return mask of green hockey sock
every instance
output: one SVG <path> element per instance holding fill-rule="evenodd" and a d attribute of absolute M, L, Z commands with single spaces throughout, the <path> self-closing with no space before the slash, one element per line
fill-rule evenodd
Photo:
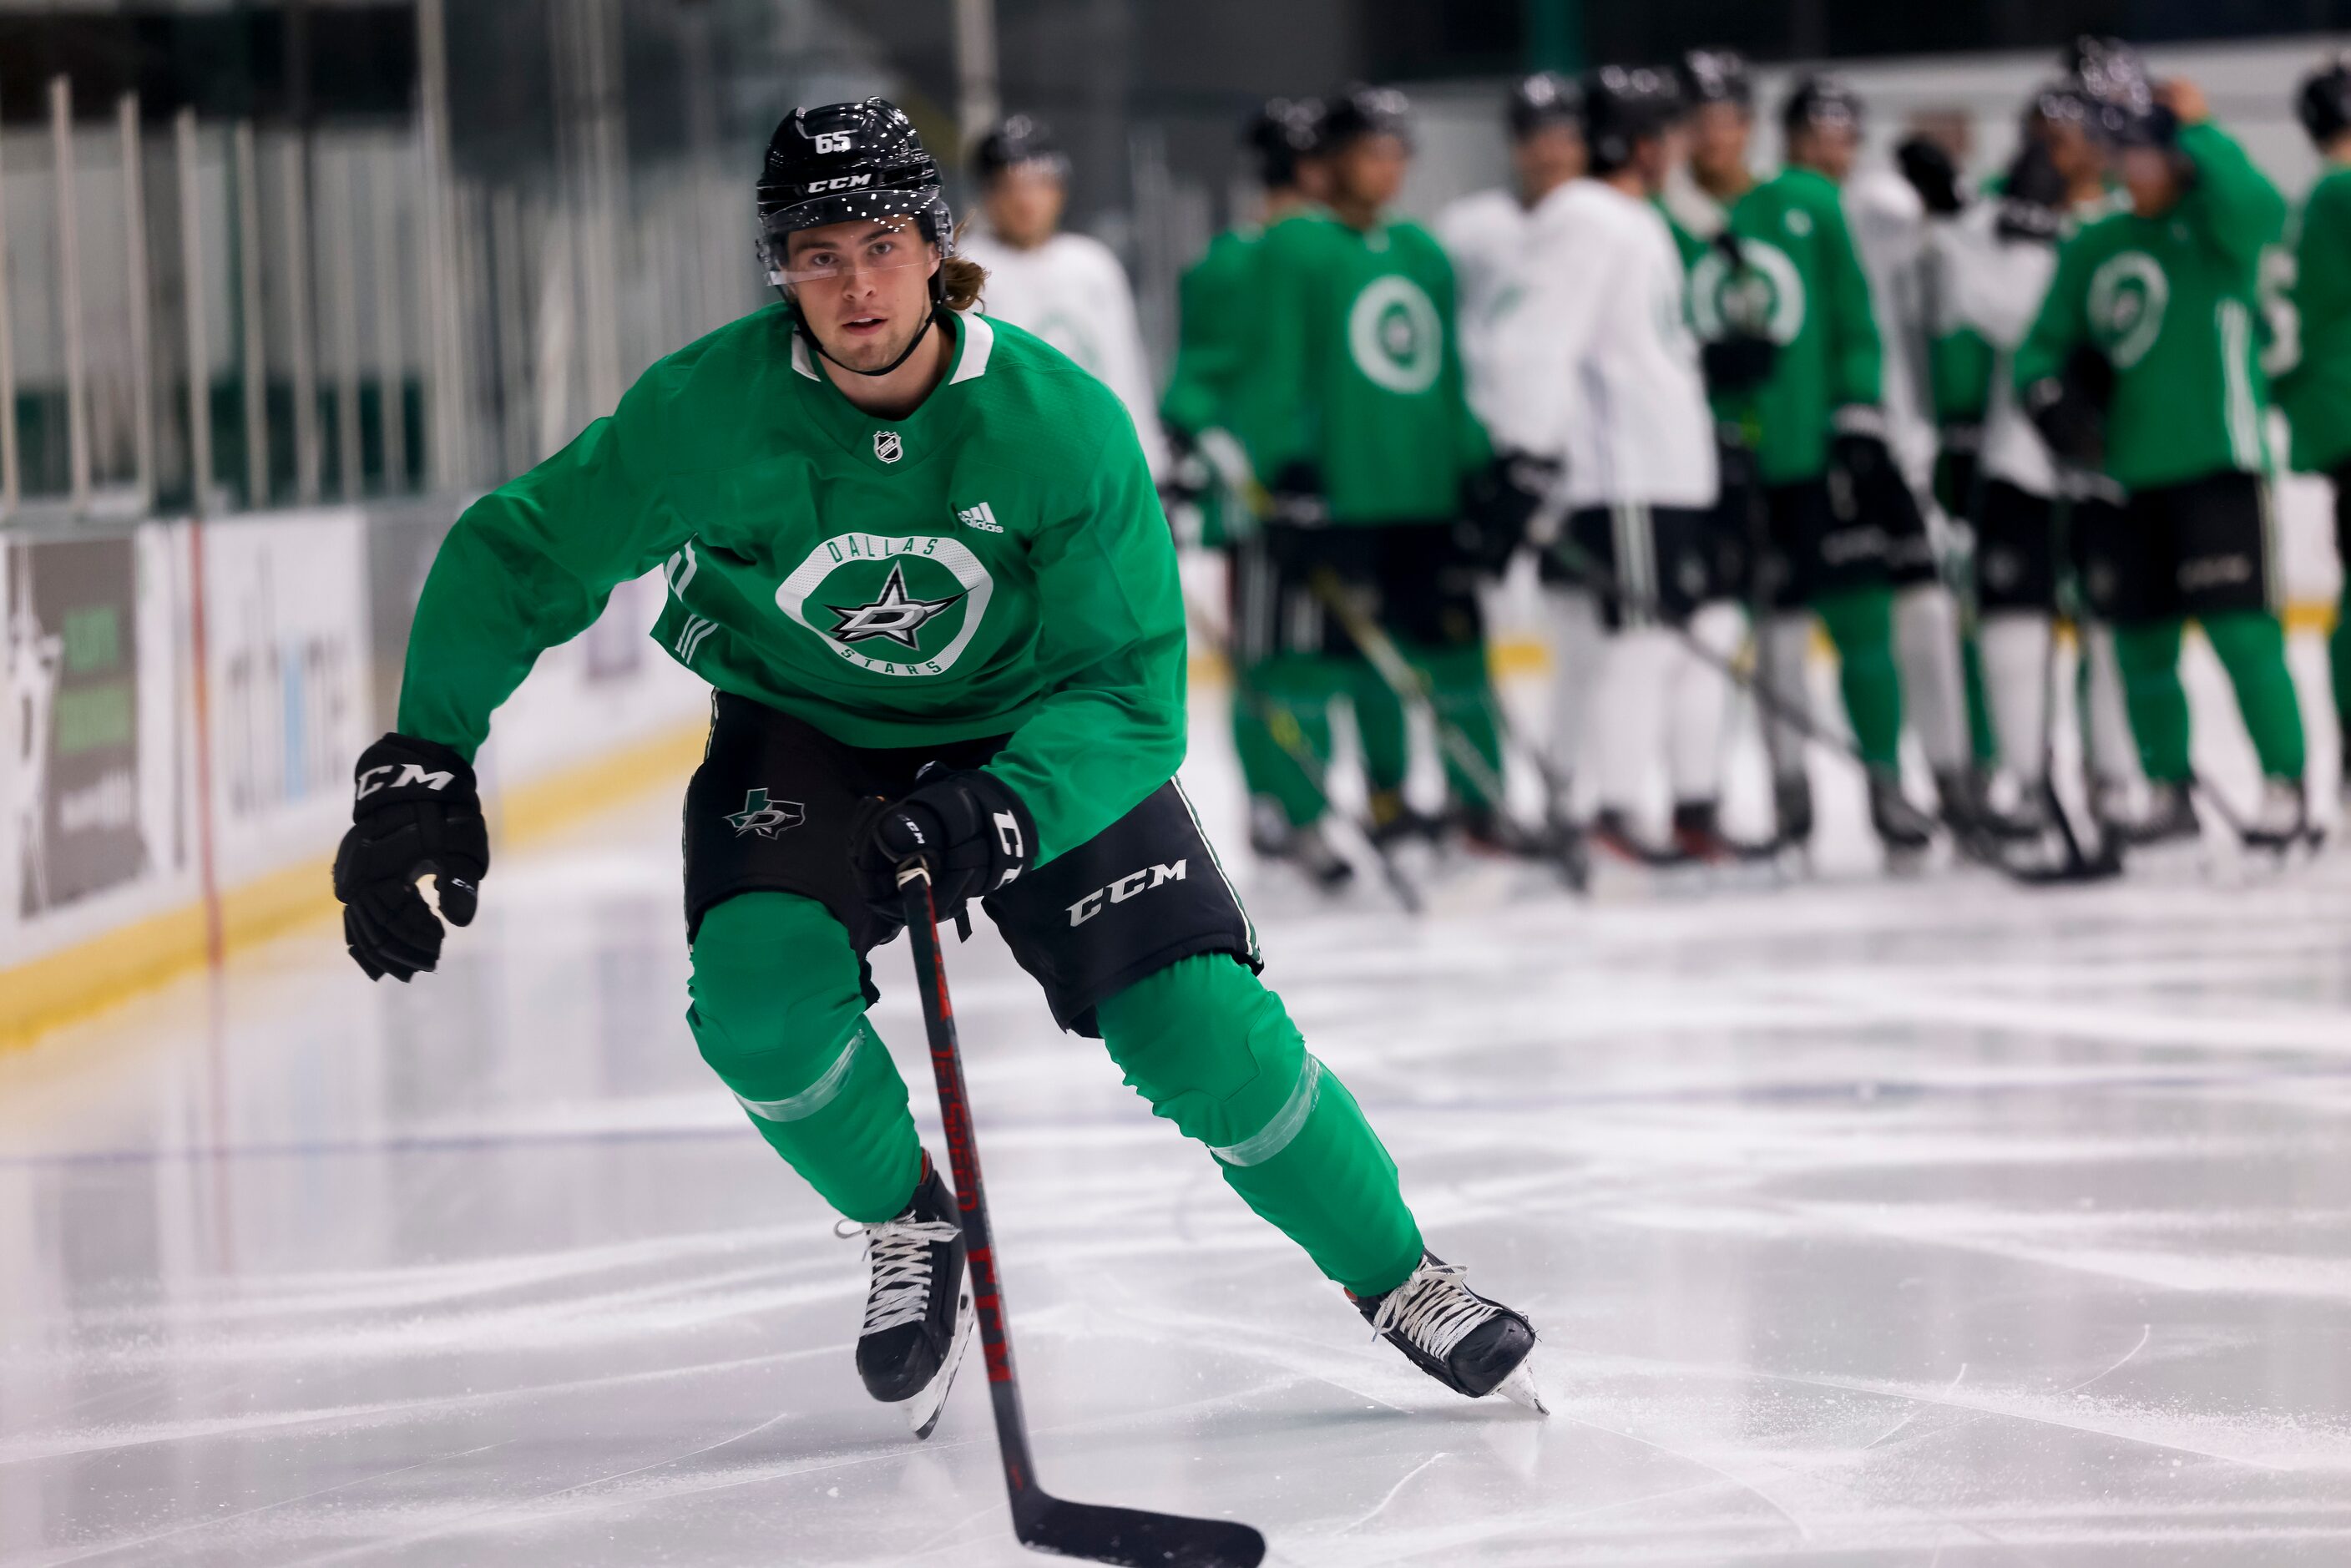
<path fill-rule="evenodd" d="M 2343 716 L 2346 729 L 2351 729 L 2351 571 L 2346 571 L 2346 588 L 2337 607 L 2335 622 L 2329 640 L 2334 695 L 2337 713 Z"/>
<path fill-rule="evenodd" d="M 796 894 L 754 892 L 727 899 L 705 915 L 693 946 L 688 1022 L 705 1061 L 737 1096 L 765 1139 L 841 1215 L 864 1224 L 888 1220 L 904 1209 L 921 1176 L 922 1153 L 904 1082 L 865 1017 L 859 964 L 841 924 L 817 901 Z"/>
<path fill-rule="evenodd" d="M 2266 777 L 2302 780 L 2305 766 L 2305 737 L 2294 686 L 2285 660 L 2283 625 L 2275 615 L 2263 612 L 2244 612 L 2204 618 L 2203 630 L 2231 681 L 2241 712 Z"/>
<path fill-rule="evenodd" d="M 1251 1208 L 1298 1243 L 1325 1275 L 1359 1295 L 1380 1294 L 1400 1283 L 1419 1262 L 1423 1247 L 1417 1226 L 1400 1192 L 1395 1165 L 1345 1087 L 1309 1052 L 1277 996 L 1232 956 L 1217 954 L 1187 957 L 1135 983 L 1099 1005 L 1097 1017 L 1107 1048 L 1131 1085 L 1186 1135 L 1208 1145 L 1227 1183 Z"/>
<path fill-rule="evenodd" d="M 1374 789 L 1401 789 L 1408 771 L 1408 747 L 1406 719 L 1402 700 L 1367 659 L 1350 661 L 1350 690 L 1367 779 Z"/>
<path fill-rule="evenodd" d="M 1813 603 L 1840 656 L 1840 687 L 1857 744 L 1865 760 L 1873 768 L 1888 770 L 1898 766 L 1903 697 L 1892 649 L 1891 591 L 1882 586 L 1821 594 Z"/>
<path fill-rule="evenodd" d="M 2183 624 L 2177 618 L 2116 625 L 2114 635 L 2116 661 L 2122 674 L 2126 703 L 2143 768 L 2151 781 L 2168 784 L 2186 783 L 2190 775 L 2190 716 L 2179 670 Z"/>
<path fill-rule="evenodd" d="M 1453 727 L 1483 758 L 1493 779 L 1504 777 L 1494 696 L 1490 687 L 1486 649 L 1479 644 L 1471 646 L 1408 650 L 1408 655 L 1426 676 L 1437 723 Z M 1457 758 L 1448 744 L 1440 737 L 1439 745 L 1450 793 L 1455 799 L 1474 806 L 1498 805 Z"/>
<path fill-rule="evenodd" d="M 1975 762 L 1981 768 L 1992 767 L 1999 759 L 1998 741 L 1992 727 L 1980 640 L 1972 631 L 1962 639 L 1962 656 L 1971 751 Z"/>
<path fill-rule="evenodd" d="M 1237 686 L 1233 720 L 1236 747 L 1250 796 L 1275 798 L 1292 827 L 1318 820 L 1327 807 L 1323 781 L 1332 747 L 1328 706 L 1347 678 L 1339 662 L 1316 656 L 1284 654 L 1270 657 L 1253 665 Z"/>

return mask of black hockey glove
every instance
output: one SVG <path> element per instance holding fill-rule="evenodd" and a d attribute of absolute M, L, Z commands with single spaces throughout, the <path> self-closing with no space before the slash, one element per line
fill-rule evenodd
<path fill-rule="evenodd" d="M 1274 478 L 1269 491 L 1269 507 L 1263 521 L 1262 535 L 1267 553 L 1276 566 L 1285 572 L 1303 573 L 1318 561 L 1317 540 L 1330 533 L 1329 511 L 1319 471 L 1312 464 L 1300 461 L 1286 465 Z"/>
<path fill-rule="evenodd" d="M 1779 346 L 1772 339 L 1757 333 L 1735 331 L 1704 343 L 1701 350 L 1702 372 L 1708 392 L 1719 394 L 1733 393 L 1751 389 L 1768 380 L 1776 363 Z"/>
<path fill-rule="evenodd" d="M 2027 138 L 2005 174 L 1994 228 L 2000 239 L 2053 245 L 2060 237 L 2066 214 L 2067 191 L 2065 180 L 2056 168 L 2045 145 L 2036 138 Z"/>
<path fill-rule="evenodd" d="M 1884 415 L 1879 409 L 1863 405 L 1851 405 L 1839 409 L 1834 418 L 1830 456 L 1831 469 L 1843 476 L 1855 517 L 1865 521 L 1884 519 L 1895 514 L 1902 501 L 1889 487 L 1907 485 L 1886 442 Z"/>
<path fill-rule="evenodd" d="M 1521 452 L 1499 451 L 1487 468 L 1471 476 L 1464 486 L 1462 517 L 1456 533 L 1466 552 L 1480 570 L 1499 578 L 1526 538 L 1531 521 L 1560 479 L 1563 465 L 1556 459 Z"/>
<path fill-rule="evenodd" d="M 1172 423 L 1164 426 L 1167 457 L 1165 473 L 1157 486 L 1162 506 L 1173 527 L 1175 514 L 1178 508 L 1196 503 L 1212 486 L 1214 476 L 1189 433 Z"/>
<path fill-rule="evenodd" d="M 1895 157 L 1901 174 L 1918 194 L 1928 215 L 1952 216 L 1962 211 L 1966 201 L 1959 187 L 1959 172 L 1947 149 L 1926 136 L 1911 136 L 1896 148 Z"/>
<path fill-rule="evenodd" d="M 2105 441 L 2105 402 L 2095 387 L 2095 374 L 2077 378 L 2071 363 L 2065 375 L 2043 377 L 2022 390 L 2020 400 L 2022 409 L 2053 453 L 2062 460 L 2088 469 L 2103 466 Z"/>
<path fill-rule="evenodd" d="M 475 918 L 480 882 L 489 864 L 489 848 L 473 769 L 455 752 L 435 742 L 389 733 L 365 749 L 355 766 L 353 824 L 341 841 L 332 871 L 335 894 L 344 905 L 344 926 L 349 952 L 371 980 L 389 975 L 403 982 L 436 967 L 444 935 L 442 919 L 463 927 Z M 441 918 L 437 918 L 416 887 L 421 876 L 434 875 Z"/>
<path fill-rule="evenodd" d="M 962 915 L 968 902 L 1000 890 L 1029 869 L 1036 852 L 1036 831 L 1028 810 L 1008 787 L 981 769 L 948 771 L 933 763 L 919 775 L 915 789 L 895 801 L 877 805 L 857 828 L 852 853 L 866 899 L 874 909 L 895 917 L 903 908 L 897 872 L 906 861 L 920 856 L 930 872 L 935 917 L 944 922 Z"/>

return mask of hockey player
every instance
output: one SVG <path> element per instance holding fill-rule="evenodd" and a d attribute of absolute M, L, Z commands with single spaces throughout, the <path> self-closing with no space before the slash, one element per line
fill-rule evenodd
<path fill-rule="evenodd" d="M 1985 698 L 2001 763 L 2019 786 L 2017 807 L 1993 825 L 2024 863 L 2042 863 L 2058 850 L 2046 778 L 2053 623 L 2068 555 L 2060 555 L 2060 538 L 2114 538 L 2122 493 L 2108 478 L 2069 465 L 2062 469 L 2017 402 L 2011 382 L 2012 358 L 2048 290 L 2060 238 L 2116 209 L 2106 185 L 2104 155 L 2087 134 L 2088 102 L 2078 81 L 2065 78 L 2041 88 L 2026 113 L 2018 154 L 1987 198 L 1945 214 L 1932 225 L 1935 289 L 1948 339 L 1963 333 L 1992 355 L 1976 447 L 1977 478 L 1968 486 Z M 2128 827 L 2122 802 L 2138 772 L 2109 629 L 2081 606 L 2075 612 L 2085 662 L 2085 737 L 2095 814 L 2116 831 Z"/>
<path fill-rule="evenodd" d="M 1298 604 L 1301 617 L 1322 620 L 1330 654 L 1311 664 L 1322 691 L 1352 696 L 1370 787 L 1372 832 L 1388 840 L 1436 831 L 1405 805 L 1406 734 L 1402 703 L 1368 660 L 1331 622 L 1329 595 L 1343 591 L 1374 612 L 1426 680 L 1437 721 L 1479 754 L 1489 780 L 1499 775 L 1500 758 L 1477 590 L 1481 559 L 1457 534 L 1469 482 L 1490 469 L 1489 444 L 1466 401 L 1455 333 L 1453 268 L 1426 230 L 1389 212 L 1410 158 L 1406 99 L 1395 89 L 1353 86 L 1327 103 L 1319 143 L 1328 183 L 1329 210 L 1300 214 L 1269 231 L 1259 252 L 1259 349 L 1236 399 L 1255 468 L 1272 494 L 1266 537 L 1284 574 L 1310 587 Z M 1457 806 L 1451 817 L 1472 844 L 1513 848 L 1496 800 L 1449 754 L 1446 771 Z"/>
<path fill-rule="evenodd" d="M 1947 214 L 1959 204 L 1956 179 L 1947 156 L 1929 177 L 1915 154 L 1934 143 L 1914 137 L 1908 144 L 1914 157 L 1900 172 L 1887 163 L 1855 163 L 1841 182 L 1856 251 L 1867 277 L 1882 351 L 1881 390 L 1893 472 L 1869 484 L 1854 476 L 1855 505 L 1874 507 L 1886 534 L 1893 628 L 1907 714 L 1936 782 L 1940 812 L 1959 847 L 1983 853 L 1983 790 L 1976 771 L 1969 730 L 1958 600 L 1944 580 L 1940 552 L 1928 518 L 1937 447 L 1930 376 L 1926 219 L 1931 209 Z M 1824 141 L 1841 132 L 1815 108 L 1816 137 Z M 1849 107 L 1852 144 L 1858 151 L 1861 106 L 1856 99 Z"/>
<path fill-rule="evenodd" d="M 2281 852 L 2305 837 L 2304 737 L 2274 608 L 2262 424 L 2266 392 L 2255 331 L 2262 252 L 2280 238 L 2285 204 L 2240 146 L 2210 120 L 2203 94 L 2185 80 L 2152 86 L 2129 57 L 2108 57 L 2088 81 L 2094 127 L 2113 147 L 2131 208 L 2085 226 L 2063 246 L 2052 288 L 2015 362 L 2014 387 L 2054 450 L 2079 458 L 2103 446 L 2104 471 L 2128 491 L 2117 538 L 2103 549 L 2116 574 L 2110 601 L 2133 727 L 2154 799 L 2141 836 L 2150 841 L 2196 837 L 2188 712 L 2176 678 L 2184 617 L 2196 616 L 2231 678 L 2265 779 L 2262 798 L 2243 834 L 2249 846 Z"/>
<path fill-rule="evenodd" d="M 614 586 L 667 560 L 668 598 L 653 635 L 716 688 L 710 739 L 684 810 L 692 1034 L 762 1136 L 869 1240 L 870 1289 L 856 1363 L 877 1400 L 914 1402 L 918 1431 L 935 1417 L 967 1322 L 956 1202 L 919 1143 L 904 1085 L 864 1013 L 876 992 L 866 955 L 897 933 L 896 869 L 919 858 L 944 919 L 981 904 L 1068 1029 L 1099 1037 L 1155 1111 L 1207 1146 L 1231 1188 L 1298 1242 L 1415 1364 L 1467 1396 L 1485 1395 L 1519 1369 L 1533 1342 L 1526 1319 L 1479 1296 L 1425 1249 L 1388 1157 L 1344 1087 L 1308 1053 L 1278 998 L 1259 982 L 1253 933 L 1172 775 L 1185 752 L 1184 631 L 1173 550 L 1130 420 L 1110 392 L 1040 339 L 973 310 L 983 275 L 958 256 L 937 170 L 904 113 L 879 99 L 793 111 L 773 135 L 758 195 L 763 257 L 784 298 L 662 360 L 567 449 L 469 507 L 443 545 L 417 606 L 396 730 L 361 754 L 353 822 L 334 869 L 351 955 L 372 978 L 434 968 L 444 933 L 414 883 L 434 873 L 444 917 L 468 925 L 489 857 L 470 758 L 538 653 L 588 626 Z"/>
<path fill-rule="evenodd" d="M 2343 740 L 2342 786 L 2351 792 L 2351 56 L 2339 56 L 2304 79 L 2298 95 L 2297 114 L 2328 167 L 2304 201 L 2296 243 L 2294 303 L 2298 318 L 2299 361 L 2279 383 L 2279 399 L 2292 423 L 2292 464 L 2299 471 L 2326 474 L 2333 486 L 2337 558 L 2345 566 L 2344 592 L 2331 642 L 2333 688 Z"/>
<path fill-rule="evenodd" d="M 1886 445 L 1880 401 L 1881 353 L 1866 282 L 1847 231 L 1836 180 L 1849 168 L 1857 142 L 1857 103 L 1840 79 L 1810 78 L 1797 83 L 1782 111 L 1791 165 L 1770 182 L 1755 184 L 1743 152 L 1749 118 L 1731 99 L 1709 105 L 1699 121 L 1691 170 L 1706 193 L 1728 208 L 1729 245 L 1712 247 L 1692 271 L 1693 312 L 1701 337 L 1718 340 L 1740 332 L 1768 335 L 1778 346 L 1764 381 L 1734 401 L 1733 414 L 1754 455 L 1767 522 L 1767 556 L 1758 566 L 1771 617 L 1761 632 L 1763 671 L 1782 706 L 1799 708 L 1807 701 L 1802 671 L 1815 612 L 1840 653 L 1842 695 L 1868 770 L 1871 823 L 1891 856 L 1910 860 L 1931 842 L 1931 823 L 1903 796 L 1898 776 L 1902 696 L 1891 645 L 1885 497 L 1902 483 Z M 1802 739 L 1788 724 L 1768 724 L 1781 841 L 1795 846 L 1809 842 L 1813 820 Z"/>
<path fill-rule="evenodd" d="M 1155 477 L 1165 474 L 1166 455 L 1133 292 L 1123 268 L 1107 245 L 1089 235 L 1066 232 L 1060 227 L 1066 199 L 1068 162 L 1047 127 L 1027 115 L 1015 114 L 980 138 L 971 163 L 980 187 L 984 226 L 965 238 L 962 248 L 991 278 L 984 310 L 1043 339 L 1112 388 L 1133 418 Z"/>
<path fill-rule="evenodd" d="M 1321 769 L 1305 764 L 1328 754 L 1328 701 L 1292 701 L 1275 665 L 1271 681 L 1263 678 L 1267 660 L 1289 651 L 1295 620 L 1280 612 L 1306 586 L 1280 580 L 1248 504 L 1254 486 L 1242 446 L 1232 433 L 1234 393 L 1255 347 L 1256 254 L 1267 229 L 1310 207 L 1322 172 L 1313 153 L 1320 105 L 1275 98 L 1244 127 L 1243 143 L 1254 159 L 1263 192 L 1259 219 L 1218 235 L 1179 282 L 1179 337 L 1176 363 L 1160 408 L 1177 467 L 1202 471 L 1204 542 L 1228 553 L 1234 695 L 1231 721 L 1237 754 L 1251 801 L 1250 842 L 1259 855 L 1287 861 L 1322 888 L 1338 888 L 1353 877 L 1353 866 L 1331 845 L 1322 824 L 1328 808 Z M 1323 737 L 1318 750 L 1307 738 L 1309 733 Z"/>
<path fill-rule="evenodd" d="M 1548 435 L 1536 448 L 1565 458 L 1565 543 L 1541 555 L 1546 590 L 1597 582 L 1609 632 L 1594 708 L 1600 804 L 1593 841 L 1641 864 L 1679 858 L 1648 806 L 1652 776 L 1666 776 L 1678 819 L 1712 818 L 1719 791 L 1720 736 L 1728 691 L 1718 671 L 1698 664 L 1687 641 L 1692 618 L 1718 596 L 1712 549 L 1717 486 L 1713 423 L 1689 319 L 1683 256 L 1656 202 L 1673 160 L 1682 101 L 1672 76 L 1611 65 L 1589 75 L 1583 86 L 1583 122 L 1591 173 L 1558 187 L 1535 210 L 1527 239 L 1520 327 L 1504 350 L 1505 383 L 1520 392 L 1526 425 Z M 1695 700 L 1680 698 L 1685 684 L 1698 687 Z"/>

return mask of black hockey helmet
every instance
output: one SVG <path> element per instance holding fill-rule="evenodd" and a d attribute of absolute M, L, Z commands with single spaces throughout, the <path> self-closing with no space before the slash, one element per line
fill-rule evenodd
<path fill-rule="evenodd" d="M 1269 189 L 1281 189 L 1296 184 L 1298 160 L 1312 153 L 1316 148 L 1321 106 L 1313 100 L 1276 98 L 1269 99 L 1243 127 L 1241 143 L 1255 158 L 1260 183 Z"/>
<path fill-rule="evenodd" d="M 1847 78 L 1834 72 L 1807 73 L 1797 80 L 1782 108 L 1782 125 L 1788 132 L 1805 126 L 1823 128 L 1846 127 L 1858 131 L 1864 120 L 1864 106 L 1859 95 Z"/>
<path fill-rule="evenodd" d="M 2091 99 L 2078 78 L 2064 76 L 2045 80 L 2036 88 L 2026 107 L 2025 117 L 2028 128 L 2034 120 L 2052 123 L 2086 125 L 2091 117 Z"/>
<path fill-rule="evenodd" d="M 1398 89 L 1354 83 L 1343 88 L 1327 100 L 1318 128 L 1315 151 L 1325 153 L 1334 152 L 1355 140 L 1370 135 L 1391 134 L 1410 142 L 1410 104 L 1405 95 Z"/>
<path fill-rule="evenodd" d="M 1046 124 L 1024 113 L 1007 117 L 980 138 L 970 159 L 973 171 L 984 185 L 990 183 L 1009 169 L 1021 164 L 1043 164 L 1058 176 L 1067 177 L 1070 163 Z"/>
<path fill-rule="evenodd" d="M 875 96 L 865 100 L 796 109 L 778 124 L 771 137 L 755 198 L 759 225 L 758 253 L 770 284 L 784 288 L 788 237 L 794 232 L 844 221 L 904 216 L 914 219 L 943 256 L 953 254 L 954 221 L 942 189 L 940 171 L 907 116 L 889 101 Z"/>
<path fill-rule="evenodd" d="M 2101 140 L 2114 145 L 2168 146 L 2178 131 L 2176 118 L 2156 100 L 2152 78 L 2137 50 L 2116 37 L 2086 35 L 2077 37 L 2062 57 L 2072 76 L 2080 83 L 2089 130 Z"/>
<path fill-rule="evenodd" d="M 1660 135 L 1683 115 L 1684 105 L 1679 88 L 1672 73 L 1648 68 L 1608 65 L 1586 74 L 1582 89 L 1582 121 L 1592 172 L 1604 175 L 1630 163 L 1637 141 Z"/>
<path fill-rule="evenodd" d="M 1506 106 L 1505 120 L 1512 141 L 1522 141 L 1541 128 L 1560 124 L 1579 125 L 1583 108 L 1581 89 L 1576 83 L 1558 71 L 1545 70 L 1525 75 L 1513 83 Z"/>
<path fill-rule="evenodd" d="M 1740 54 L 1728 48 L 1701 48 L 1687 51 L 1678 64 L 1677 71 L 1684 98 L 1691 106 L 1723 101 L 1744 109 L 1752 107 L 1753 89 L 1747 65 Z"/>
<path fill-rule="evenodd" d="M 2351 53 L 2339 54 L 2304 78 L 2296 97 L 2296 116 L 2314 141 L 2323 148 L 2351 128 Z"/>

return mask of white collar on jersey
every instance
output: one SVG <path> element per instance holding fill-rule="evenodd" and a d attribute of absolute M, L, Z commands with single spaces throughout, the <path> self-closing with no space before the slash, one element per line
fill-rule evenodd
<path fill-rule="evenodd" d="M 965 340 L 959 361 L 949 381 L 949 384 L 977 379 L 985 373 L 992 352 L 994 339 L 992 325 L 976 310 L 958 313 L 957 326 Z M 796 329 L 791 338 L 791 365 L 796 371 L 811 380 L 821 380 L 805 337 Z"/>

